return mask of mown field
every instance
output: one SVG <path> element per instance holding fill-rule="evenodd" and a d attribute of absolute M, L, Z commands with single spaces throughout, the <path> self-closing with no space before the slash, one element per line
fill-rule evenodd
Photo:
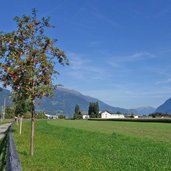
<path fill-rule="evenodd" d="M 18 127 L 14 126 L 14 136 L 18 151 L 22 162 L 23 170 L 48 171 L 54 170 L 59 171 L 126 171 L 167 171 L 171 170 L 171 124 L 165 123 L 147 123 L 125 122 L 97 121 L 86 121 L 62 120 L 46 121 L 36 121 L 35 150 L 35 155 L 31 158 L 29 154 L 30 134 L 30 122 L 24 122 L 22 135 L 18 135 Z"/>

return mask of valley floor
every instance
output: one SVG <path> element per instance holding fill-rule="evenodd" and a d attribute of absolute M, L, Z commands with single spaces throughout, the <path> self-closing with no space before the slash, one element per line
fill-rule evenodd
<path fill-rule="evenodd" d="M 79 170 L 92 171 L 96 170 L 109 171 L 145 171 L 158 171 L 171 170 L 171 124 L 163 123 L 140 123 L 130 122 L 94 121 L 72 120 L 59 120 L 47 121 L 36 121 L 35 150 L 35 155 L 32 157 L 29 156 L 30 128 L 30 122 L 26 121 L 23 125 L 23 131 L 22 135 L 18 135 L 18 127 L 14 126 L 14 136 L 18 151 L 22 162 L 23 170 L 43 170 L 72 171 Z"/>

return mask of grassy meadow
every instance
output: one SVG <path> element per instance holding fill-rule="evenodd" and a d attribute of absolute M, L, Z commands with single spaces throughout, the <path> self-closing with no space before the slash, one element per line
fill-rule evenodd
<path fill-rule="evenodd" d="M 58 171 L 128 171 L 158 171 L 171 170 L 171 124 L 165 123 L 149 123 L 123 122 L 101 121 L 67 120 L 56 120 L 50 121 L 43 120 L 45 121 L 36 121 L 35 144 L 35 154 L 32 158 L 29 154 L 30 132 L 31 123 L 27 121 L 23 123 L 23 130 L 22 135 L 18 134 L 19 130 L 18 126 L 14 126 L 14 137 L 22 164 L 24 170 L 41 171 L 45 170 L 49 171 L 53 170 Z"/>

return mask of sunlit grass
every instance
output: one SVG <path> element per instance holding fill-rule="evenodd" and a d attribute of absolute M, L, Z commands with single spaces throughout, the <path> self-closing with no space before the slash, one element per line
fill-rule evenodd
<path fill-rule="evenodd" d="M 49 124 L 56 125 L 64 127 L 74 128 L 81 129 L 94 132 L 99 132 L 103 133 L 112 134 L 113 132 L 125 135 L 142 138 L 148 138 L 161 141 L 167 142 L 171 142 L 171 124 L 169 123 L 160 123 L 140 122 L 129 122 L 109 121 L 97 121 L 79 120 L 57 120 L 53 121 L 48 121 Z"/>
<path fill-rule="evenodd" d="M 65 170 L 69 171 L 84 170 L 101 170 L 107 171 L 114 170 L 118 171 L 122 170 L 124 171 L 159 170 L 171 170 L 171 146 L 169 141 L 163 141 L 168 138 L 159 138 L 161 134 L 159 130 L 163 131 L 163 134 L 169 137 L 170 125 L 168 124 L 161 124 L 157 125 L 150 123 L 147 125 L 140 123 L 101 122 L 89 121 L 64 121 L 60 120 L 58 121 L 37 121 L 36 125 L 35 148 L 35 153 L 34 157 L 29 157 L 30 131 L 30 122 L 24 122 L 23 126 L 23 134 L 19 137 L 17 125 L 14 128 L 14 135 L 17 146 L 24 170 Z M 148 138 L 143 138 L 146 133 L 150 136 L 146 130 L 150 130 L 152 136 L 157 128 L 159 132 L 159 137 L 155 138 L 155 134 L 152 139 Z M 135 132 L 130 134 L 129 131 L 134 131 Z M 145 130 L 143 131 L 139 133 L 140 130 Z"/>

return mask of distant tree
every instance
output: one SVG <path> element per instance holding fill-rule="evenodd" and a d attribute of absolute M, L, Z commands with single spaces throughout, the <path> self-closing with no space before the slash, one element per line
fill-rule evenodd
<path fill-rule="evenodd" d="M 27 112 L 31 110 L 31 106 L 30 101 L 29 99 L 26 99 L 22 96 L 18 96 L 17 93 L 13 92 L 11 98 L 12 96 L 13 103 L 15 107 L 15 116 L 22 116 Z"/>
<path fill-rule="evenodd" d="M 92 103 L 91 101 L 89 104 L 89 108 L 88 113 L 91 119 L 92 118 L 99 118 L 100 117 L 99 112 L 99 106 L 98 102 L 93 103 L 95 102 Z"/>
<path fill-rule="evenodd" d="M 89 104 L 88 114 L 90 117 L 90 119 L 93 112 L 93 107 L 91 101 Z"/>
<path fill-rule="evenodd" d="M 166 113 L 159 112 L 155 112 L 151 114 L 148 115 L 151 116 L 154 118 L 159 117 L 157 118 L 166 117 L 171 117 L 171 115 Z"/>
<path fill-rule="evenodd" d="M 89 105 L 88 114 L 90 117 L 91 118 L 95 118 L 94 109 L 94 103 L 90 102 Z"/>
<path fill-rule="evenodd" d="M 31 112 L 27 111 L 27 112 L 23 114 L 23 118 L 28 119 L 32 118 L 31 117 Z"/>
<path fill-rule="evenodd" d="M 130 118 L 134 118 L 134 114 L 132 114 L 131 113 Z"/>
<path fill-rule="evenodd" d="M 56 45 L 56 40 L 51 39 L 47 36 L 47 32 L 45 32 L 47 28 L 53 27 L 49 22 L 50 18 L 44 18 L 38 19 L 37 14 L 34 8 L 31 16 L 25 15 L 21 17 L 15 17 L 14 19 L 17 24 L 17 29 L 9 33 L 0 32 L 0 57 L 1 61 L 0 66 L 0 81 L 2 81 L 4 87 L 9 86 L 11 87 L 13 91 L 17 93 L 16 95 L 25 99 L 29 99 L 30 101 L 31 110 L 30 111 L 32 115 L 31 118 L 31 136 L 30 153 L 33 157 L 34 137 L 35 119 L 35 98 L 42 98 L 42 96 L 48 96 L 53 93 L 53 91 L 56 86 L 53 85 L 52 80 L 53 77 L 58 75 L 58 72 L 56 70 L 56 64 L 59 63 L 63 65 L 68 63 L 65 53 L 59 49 Z"/>
<path fill-rule="evenodd" d="M 44 112 L 39 112 L 41 113 L 36 113 L 35 118 L 38 119 L 47 119 L 47 117 Z"/>
<path fill-rule="evenodd" d="M 95 104 L 95 112 L 96 118 L 99 118 L 99 105 L 97 101 Z"/>
<path fill-rule="evenodd" d="M 77 103 L 75 107 L 75 112 L 73 118 L 74 119 L 82 119 L 82 116 L 79 105 Z"/>
<path fill-rule="evenodd" d="M 5 118 L 10 119 L 15 117 L 15 108 L 12 104 L 11 106 L 7 106 L 5 110 Z"/>
<path fill-rule="evenodd" d="M 62 115 L 58 115 L 58 119 L 65 119 L 66 117 L 67 116 L 60 114 Z"/>

